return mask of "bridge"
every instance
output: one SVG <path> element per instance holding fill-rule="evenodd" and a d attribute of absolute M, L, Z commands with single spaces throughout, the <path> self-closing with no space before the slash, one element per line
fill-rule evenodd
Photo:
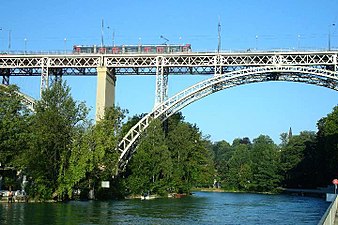
<path fill-rule="evenodd" d="M 114 105 L 116 76 L 129 75 L 152 75 L 156 76 L 155 104 L 153 110 L 138 122 L 126 135 L 119 144 L 117 150 L 120 151 L 119 170 L 123 170 L 127 164 L 136 148 L 140 135 L 149 125 L 152 120 L 158 118 L 165 120 L 173 114 L 188 105 L 211 94 L 228 88 L 250 83 L 274 81 L 299 82 L 325 87 L 338 91 L 337 51 L 307 51 L 303 52 L 293 51 L 286 51 L 282 52 L 275 52 L 201 53 L 150 54 L 94 54 L 84 55 L 80 54 L 50 55 L 46 54 L 38 55 L 0 55 L 0 73 L 3 85 L 8 85 L 10 76 L 41 76 L 41 90 L 48 88 L 50 78 L 69 75 L 80 76 L 97 76 L 96 113 L 96 120 L 103 118 L 104 108 Z M 169 98 L 168 91 L 168 75 L 209 75 L 211 77 L 184 90 Z"/>
<path fill-rule="evenodd" d="M 16 91 L 17 94 L 22 98 L 21 101 L 23 104 L 27 106 L 27 108 L 33 112 L 36 110 L 34 110 L 35 104 L 35 99 L 21 92 Z M 0 84 L 0 88 L 1 87 L 7 88 L 7 86 L 3 84 Z"/>

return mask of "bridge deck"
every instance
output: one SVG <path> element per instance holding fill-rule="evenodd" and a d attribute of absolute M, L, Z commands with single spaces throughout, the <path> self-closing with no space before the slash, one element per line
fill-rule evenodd
<path fill-rule="evenodd" d="M 45 68 L 50 75 L 96 75 L 96 68 L 104 66 L 113 69 L 114 75 L 156 75 L 160 70 L 167 74 L 173 75 L 184 74 L 220 74 L 240 69 L 244 67 L 273 66 L 319 66 L 331 70 L 336 70 L 337 62 L 337 51 L 297 52 L 271 52 L 252 52 L 230 53 L 204 53 L 156 54 L 88 54 L 84 55 L 80 54 L 50 55 L 0 55 L 0 74 L 10 76 L 40 76 Z"/>

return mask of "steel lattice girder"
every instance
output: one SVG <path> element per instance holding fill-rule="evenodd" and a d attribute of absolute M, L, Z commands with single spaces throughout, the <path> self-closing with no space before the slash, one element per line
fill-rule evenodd
<path fill-rule="evenodd" d="M 204 80 L 178 93 L 162 103 L 155 108 L 149 114 L 144 117 L 133 127 L 129 131 L 118 145 L 118 149 L 121 153 L 119 160 L 119 169 L 123 170 L 135 149 L 137 142 L 141 134 L 148 126 L 151 120 L 155 118 L 159 118 L 166 119 L 176 112 L 195 101 L 200 99 L 215 92 L 232 87 L 240 85 L 258 82 L 275 81 L 301 82 L 326 87 L 338 91 L 338 73 L 330 70 L 324 70 L 320 68 L 310 67 L 288 66 L 269 66 L 265 67 L 252 67 L 226 73 Z"/>
<path fill-rule="evenodd" d="M 0 68 L 5 69 L 10 69 L 12 75 L 28 76 L 35 75 L 41 75 L 41 71 L 39 71 L 42 67 L 50 69 L 62 68 L 65 75 L 79 75 L 83 72 L 87 75 L 95 75 L 96 67 L 103 66 L 115 69 L 115 75 L 156 75 L 156 69 L 159 64 L 171 74 L 222 74 L 226 69 L 237 70 L 237 68 L 260 66 L 284 66 L 288 65 L 299 66 L 330 66 L 332 70 L 337 70 L 337 52 L 332 51 L 326 52 L 261 52 L 239 53 L 193 53 L 171 54 L 134 54 L 112 55 L 93 54 L 89 55 L 0 55 Z M 157 62 L 160 56 L 162 62 Z"/>

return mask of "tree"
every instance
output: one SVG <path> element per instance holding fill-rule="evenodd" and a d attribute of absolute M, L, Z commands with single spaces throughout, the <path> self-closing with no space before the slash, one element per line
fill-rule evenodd
<path fill-rule="evenodd" d="M 31 113 L 27 108 L 22 102 L 22 98 L 18 93 L 19 90 L 17 86 L 10 85 L 9 87 L 0 86 L 0 162 L 2 166 L 10 167 L 15 166 L 20 168 L 20 156 L 23 151 L 28 148 L 28 142 L 30 134 L 28 129 L 30 125 L 30 117 Z"/>
<path fill-rule="evenodd" d="M 176 114 L 171 118 L 169 118 L 169 126 L 167 140 L 167 144 L 171 153 L 174 170 L 173 171 L 173 191 L 180 193 L 189 193 L 192 187 L 200 184 L 213 183 L 214 173 L 214 167 L 212 159 L 212 152 L 208 149 L 206 140 L 203 137 L 196 125 L 192 125 L 188 123 L 183 122 L 183 116 L 180 114 Z M 205 174 L 202 178 L 201 174 Z"/>
<path fill-rule="evenodd" d="M 69 196 L 73 196 L 73 189 L 80 189 L 84 194 L 90 190 L 100 191 L 100 181 L 108 181 L 112 182 L 117 168 L 117 162 L 119 155 L 119 153 L 116 148 L 120 137 L 121 137 L 122 121 L 124 118 L 127 111 L 119 108 L 106 108 L 104 118 L 97 122 L 95 126 L 91 125 L 85 129 L 80 129 L 73 143 L 69 160 L 69 166 L 67 169 L 63 185 L 59 187 L 62 190 L 66 190 Z M 111 190 L 109 198 L 112 194 L 116 194 L 115 190 Z"/>
<path fill-rule="evenodd" d="M 274 143 L 272 139 L 268 136 L 261 135 L 253 141 L 251 152 L 252 166 L 253 179 L 251 183 L 251 188 L 256 191 L 262 192 L 271 191 L 277 187 L 281 181 L 281 177 L 279 175 L 279 154 L 277 146 Z"/>
<path fill-rule="evenodd" d="M 312 169 L 315 165 L 312 158 L 315 154 L 314 147 L 316 139 L 316 136 L 314 132 L 307 131 L 303 131 L 298 135 L 293 135 L 285 145 L 281 149 L 281 164 L 280 168 L 281 170 L 281 174 L 284 178 L 283 182 L 285 186 L 290 187 L 302 187 L 306 186 L 306 180 L 312 180 L 311 182 L 313 183 L 315 177 L 308 177 L 314 175 L 314 170 Z"/>
<path fill-rule="evenodd" d="M 152 121 L 148 128 L 142 136 L 136 152 L 130 164 L 130 174 L 128 178 L 128 186 L 133 194 L 138 194 L 150 192 L 154 194 L 164 194 L 168 192 L 170 188 L 171 179 L 173 167 L 170 153 L 165 142 L 165 137 L 160 120 L 157 119 Z"/>
<path fill-rule="evenodd" d="M 219 177 L 220 175 L 221 180 L 223 180 L 225 179 L 224 175 L 227 173 L 228 167 L 228 163 L 230 159 L 233 154 L 233 149 L 229 143 L 225 141 L 221 141 L 214 143 L 212 148 L 213 152 L 213 160 L 215 164 L 215 169 L 217 170 Z"/>
<path fill-rule="evenodd" d="M 332 112 L 325 117 L 319 120 L 317 124 L 318 129 L 317 136 L 318 150 L 319 160 L 319 168 L 321 176 L 320 182 L 322 185 L 326 184 L 334 178 L 338 177 L 338 162 L 337 164 L 338 158 L 338 106 L 335 106 Z"/>
<path fill-rule="evenodd" d="M 225 185 L 228 189 L 243 190 L 249 190 L 250 186 L 250 184 L 252 181 L 253 176 L 251 167 L 252 165 L 250 154 L 249 145 L 245 143 L 237 143 L 235 140 L 234 143 L 232 147 L 233 151 L 232 155 L 228 162 L 228 170 L 225 176 L 226 178 L 225 182 L 226 181 Z"/>
<path fill-rule="evenodd" d="M 70 88 L 61 80 L 57 80 L 50 88 L 43 91 L 41 100 L 36 103 L 35 109 L 36 113 L 32 117 L 31 135 L 30 148 L 24 153 L 24 162 L 26 170 L 33 177 L 34 185 L 31 194 L 43 199 L 49 199 L 52 197 L 57 197 L 61 199 L 65 197 L 65 193 L 57 192 L 58 185 L 64 182 L 65 173 L 69 165 L 69 159 L 71 152 L 72 143 L 76 136 L 77 130 L 81 128 L 87 118 L 88 110 L 84 103 L 78 103 L 74 101 L 70 94 Z"/>

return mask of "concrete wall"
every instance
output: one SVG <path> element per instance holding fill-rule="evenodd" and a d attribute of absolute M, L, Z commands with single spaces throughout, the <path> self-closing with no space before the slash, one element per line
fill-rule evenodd
<path fill-rule="evenodd" d="M 336 194 L 334 201 L 330 204 L 330 205 L 327 210 L 318 224 L 319 225 L 331 225 L 335 224 L 336 213 L 337 211 L 338 199 Z"/>
<path fill-rule="evenodd" d="M 115 102 L 115 87 L 116 77 L 112 74 L 110 74 L 109 70 L 105 67 L 98 67 L 97 70 L 97 85 L 96 106 L 96 121 L 98 121 L 104 117 L 104 111 L 106 107 L 113 107 Z"/>

